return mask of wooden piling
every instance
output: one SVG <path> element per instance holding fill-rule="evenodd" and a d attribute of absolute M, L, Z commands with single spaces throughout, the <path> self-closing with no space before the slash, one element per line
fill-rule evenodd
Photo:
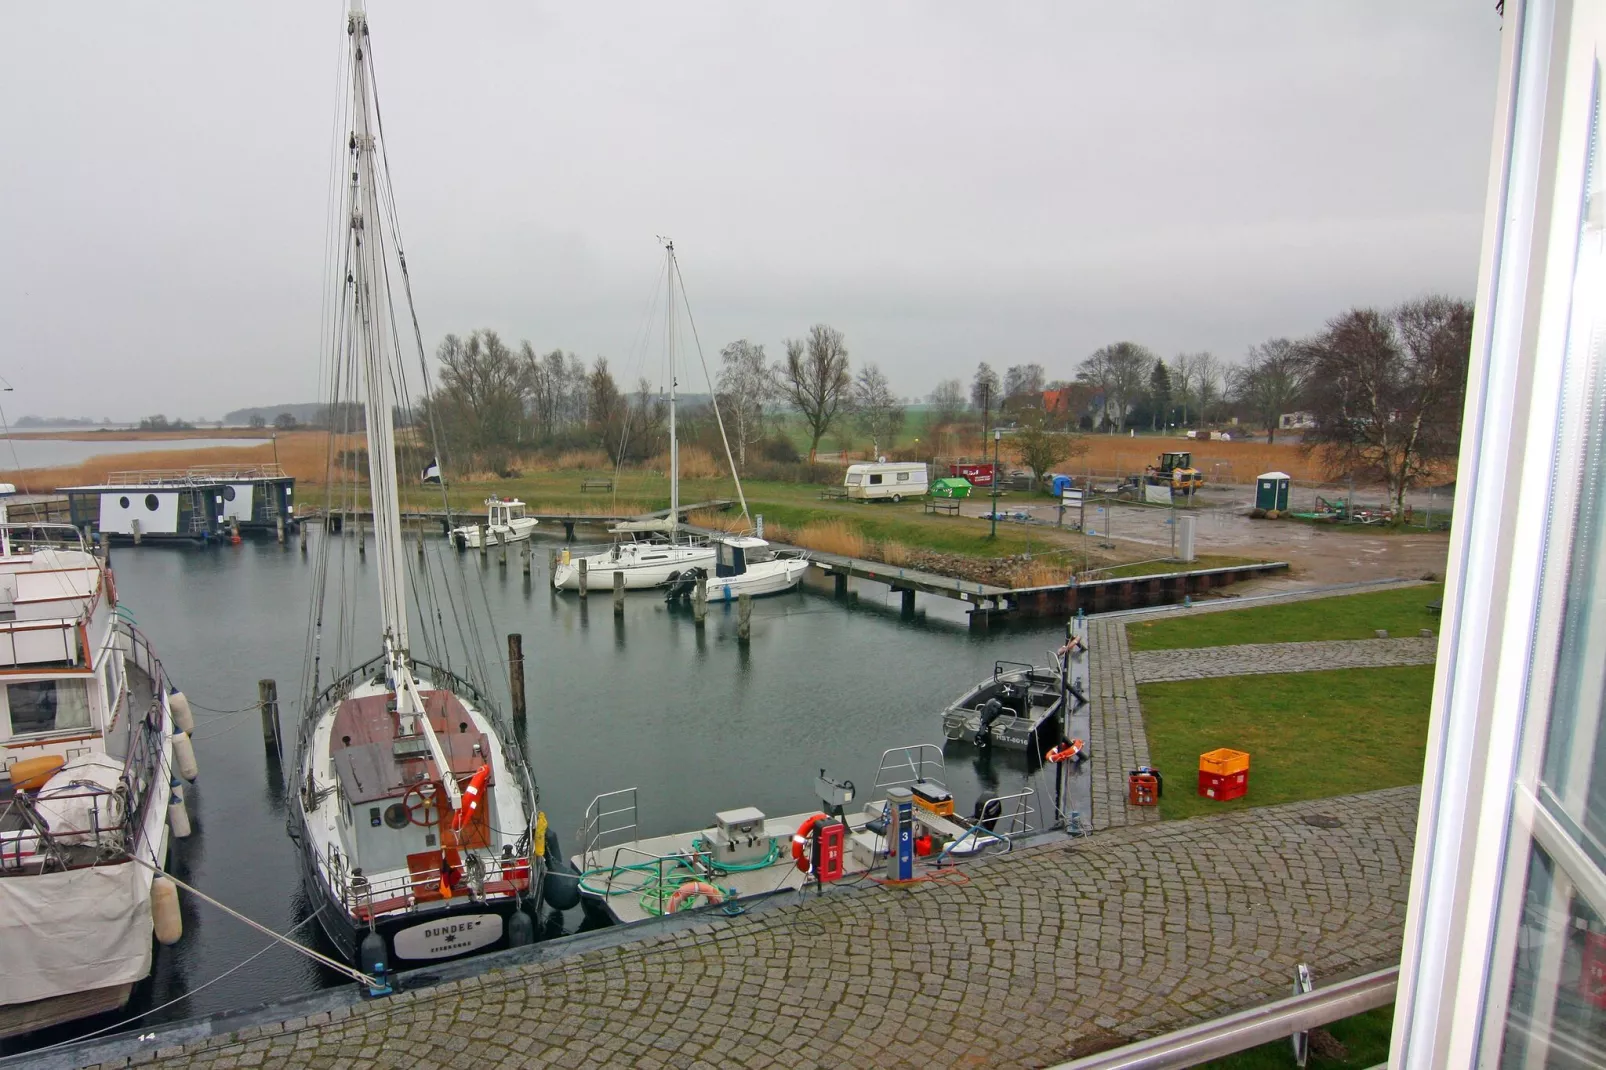
<path fill-rule="evenodd" d="M 625 598 L 624 573 L 620 571 L 613 571 L 613 609 L 615 617 L 622 617 L 624 612 Z"/>
<path fill-rule="evenodd" d="M 848 593 L 848 576 L 844 573 L 839 572 L 833 574 L 833 592 L 835 597 L 840 598 L 844 598 Z"/>
<path fill-rule="evenodd" d="M 527 578 L 531 575 L 533 562 L 533 547 L 530 542 L 526 541 L 522 548 L 521 558 L 522 570 L 523 575 Z"/>
<path fill-rule="evenodd" d="M 359 557 L 365 557 L 365 547 L 366 543 L 365 530 L 365 522 L 359 514 L 356 518 L 356 526 L 358 542 Z"/>
<path fill-rule="evenodd" d="M 487 559 L 488 555 L 490 534 L 488 525 L 479 525 L 479 551 L 482 561 Z"/>
<path fill-rule="evenodd" d="M 417 555 L 420 561 L 424 560 L 426 551 L 425 546 L 424 521 L 420 519 L 417 529 Z"/>
<path fill-rule="evenodd" d="M 578 593 L 579 597 L 583 602 L 587 597 L 587 588 L 588 580 L 587 563 L 585 559 L 581 558 L 578 562 Z"/>
<path fill-rule="evenodd" d="M 521 633 L 509 633 L 507 638 L 509 663 L 509 683 L 513 717 L 520 736 L 524 736 L 524 726 L 526 715 L 525 676 Z"/>
<path fill-rule="evenodd" d="M 906 617 L 914 615 L 915 609 L 916 591 L 911 588 L 907 588 L 900 591 L 901 597 L 901 614 Z"/>
<path fill-rule="evenodd" d="M 287 536 L 285 524 L 285 518 L 281 512 L 276 517 L 276 536 L 278 544 L 282 546 L 286 545 L 287 541 Z"/>
<path fill-rule="evenodd" d="M 272 679 L 261 679 L 259 683 L 259 709 L 265 750 L 270 761 L 276 762 L 282 759 L 282 752 L 279 725 L 276 681 Z"/>
<path fill-rule="evenodd" d="M 752 607 L 751 596 L 745 592 L 738 596 L 738 639 L 744 643 L 749 642 L 751 629 L 751 611 Z"/>
<path fill-rule="evenodd" d="M 304 519 L 298 524 L 299 544 L 301 554 L 306 555 L 308 548 L 308 526 Z"/>
<path fill-rule="evenodd" d="M 505 569 L 507 565 L 507 554 L 508 538 L 507 533 L 498 533 L 497 537 L 499 545 L 499 567 Z"/>
<path fill-rule="evenodd" d="M 139 519 L 135 518 L 130 521 L 133 542 L 135 546 L 140 546 L 142 539 L 141 525 Z"/>
<path fill-rule="evenodd" d="M 707 612 L 707 580 L 706 573 L 698 576 L 693 597 L 693 609 L 694 621 L 699 628 L 704 625 Z"/>

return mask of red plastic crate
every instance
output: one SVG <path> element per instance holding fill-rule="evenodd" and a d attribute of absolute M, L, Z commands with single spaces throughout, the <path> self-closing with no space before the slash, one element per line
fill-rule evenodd
<path fill-rule="evenodd" d="M 1201 771 L 1198 775 L 1198 795 L 1220 801 L 1226 801 L 1244 796 L 1247 792 L 1249 772 L 1245 770 L 1240 772 L 1224 775 L 1209 773 Z"/>

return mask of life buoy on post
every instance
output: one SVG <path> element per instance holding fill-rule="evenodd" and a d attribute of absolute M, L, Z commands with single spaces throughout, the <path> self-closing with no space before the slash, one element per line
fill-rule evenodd
<path fill-rule="evenodd" d="M 723 902 L 725 897 L 724 892 L 714 885 L 700 881 L 687 881 L 678 887 L 669 900 L 666 909 L 667 914 L 677 912 L 685 902 L 695 896 L 705 897 L 712 906 Z"/>
<path fill-rule="evenodd" d="M 491 768 L 489 764 L 484 764 L 473 775 L 462 794 L 462 805 L 453 813 L 451 827 L 454 833 L 460 832 L 475 816 L 482 800 L 485 788 L 490 776 Z"/>
<path fill-rule="evenodd" d="M 810 871 L 812 861 L 809 846 L 810 837 L 819 823 L 828 819 L 825 813 L 815 813 L 804 820 L 795 833 L 792 839 L 792 857 L 797 868 L 802 872 L 806 873 Z"/>

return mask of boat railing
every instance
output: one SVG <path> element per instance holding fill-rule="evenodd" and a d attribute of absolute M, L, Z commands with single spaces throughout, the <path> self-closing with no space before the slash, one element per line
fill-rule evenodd
<path fill-rule="evenodd" d="M 496 707 L 490 704 L 477 686 L 450 670 L 413 657 L 410 661 L 414 667 L 426 670 L 433 685 L 438 688 L 443 686 L 455 693 L 466 694 L 481 711 L 500 721 Z M 385 654 L 379 653 L 349 670 L 335 679 L 317 694 L 309 709 L 320 709 L 345 695 L 361 681 L 370 677 L 385 663 Z M 301 722 L 299 734 L 303 743 L 316 724 L 316 717 L 304 717 Z"/>
<path fill-rule="evenodd" d="M 114 471 L 108 474 L 104 485 L 182 485 L 230 480 L 286 479 L 287 474 L 281 465 L 274 463 L 246 465 L 232 465 L 224 464 L 193 466 L 182 469 Z"/>
<path fill-rule="evenodd" d="M 587 869 L 593 867 L 600 852 L 635 838 L 639 823 L 638 788 L 631 787 L 597 795 L 587 806 L 577 840 L 581 847 L 581 855 Z"/>
<path fill-rule="evenodd" d="M 935 777 L 940 780 L 945 773 L 945 765 L 942 748 L 935 744 L 917 744 L 891 748 L 883 752 L 878 769 L 875 785 L 877 792 L 890 787 L 903 786 Z"/>
<path fill-rule="evenodd" d="M 697 857 L 695 852 L 679 852 L 667 854 L 655 854 L 627 844 L 612 847 L 612 861 L 610 866 L 592 866 L 588 860 L 587 871 L 596 870 L 607 873 L 600 886 L 605 897 L 620 894 L 638 893 L 644 897 L 649 894 L 657 900 L 656 914 L 661 916 L 667 913 L 668 904 L 676 892 L 668 879 L 679 869 L 697 869 Z M 625 887 L 615 890 L 614 882 L 621 879 L 633 881 Z M 649 872 L 656 873 L 650 885 L 643 876 Z M 621 859 L 635 858 L 640 860 L 632 862 Z"/>
<path fill-rule="evenodd" d="M 1034 819 L 1039 814 L 1032 804 L 1036 793 L 1029 787 L 1017 793 L 997 797 L 986 804 L 986 812 L 944 848 L 939 857 L 940 862 L 956 857 L 964 858 L 1001 843 L 1008 849 L 1012 849 L 1014 840 L 1038 830 L 1039 825 Z M 992 828 L 986 827 L 990 820 Z"/>

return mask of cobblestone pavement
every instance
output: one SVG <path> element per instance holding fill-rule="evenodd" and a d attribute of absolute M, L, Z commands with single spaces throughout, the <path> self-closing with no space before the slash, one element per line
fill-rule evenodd
<path fill-rule="evenodd" d="M 1090 693 L 1089 751 L 1092 757 L 1092 826 L 1097 830 L 1159 820 L 1157 807 L 1129 808 L 1127 804 L 1127 776 L 1130 769 L 1149 764 L 1149 749 L 1142 719 L 1124 622 L 1100 617 L 1088 621 Z"/>
<path fill-rule="evenodd" d="M 1129 654 L 1132 672 L 1139 683 L 1185 680 L 1251 674 L 1275 674 L 1338 669 L 1431 664 L 1436 660 L 1437 638 L 1391 638 L 1380 639 L 1261 644 L 1134 652 Z"/>
<path fill-rule="evenodd" d="M 741 1067 L 1040 1066 L 1286 995 L 1297 962 L 1310 962 L 1319 982 L 1396 963 L 1401 944 L 1418 790 L 1407 788 L 1174 822 L 1130 826 L 1089 839 L 1047 844 L 973 866 L 965 883 L 926 882 L 902 889 L 871 888 L 701 925 L 673 935 L 494 973 L 183 1047 L 146 1052 L 133 1061 L 191 1070 L 267 1067 L 485 1068 L 526 1066 Z M 1342 816 L 1339 828 L 1308 824 L 1315 815 Z"/>

